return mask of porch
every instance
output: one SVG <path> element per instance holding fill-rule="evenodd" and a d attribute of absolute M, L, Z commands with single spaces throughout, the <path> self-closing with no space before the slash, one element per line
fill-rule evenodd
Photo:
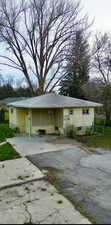
<path fill-rule="evenodd" d="M 30 111 L 31 123 L 31 133 L 34 134 L 38 134 L 42 132 L 48 134 L 63 134 L 63 109 L 31 109 Z M 29 126 L 27 131 L 29 131 L 30 130 Z M 30 124 L 29 122 L 28 124 Z"/>

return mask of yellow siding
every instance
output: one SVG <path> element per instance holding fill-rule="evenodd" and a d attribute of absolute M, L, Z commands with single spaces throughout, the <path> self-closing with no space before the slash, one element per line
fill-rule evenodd
<path fill-rule="evenodd" d="M 9 110 L 9 121 L 10 127 L 13 127 L 11 128 L 15 127 L 19 127 L 21 132 L 26 132 L 26 111 L 27 110 L 18 108 L 10 107 Z M 13 108 L 13 113 L 12 111 Z"/>
<path fill-rule="evenodd" d="M 21 132 L 23 133 L 26 132 L 26 115 L 27 111 L 28 110 L 24 109 L 17 108 L 17 127 L 19 127 Z"/>
<path fill-rule="evenodd" d="M 88 127 L 92 126 L 92 124 L 94 121 L 94 108 L 89 108 L 89 114 L 87 115 L 83 115 L 82 110 L 83 112 L 83 108 L 73 108 L 74 112 L 74 114 L 73 115 L 69 115 L 69 110 L 71 109 L 64 109 L 64 128 L 68 127 L 66 126 L 73 125 L 75 127 L 86 127 L 90 126 Z"/>
<path fill-rule="evenodd" d="M 62 134 L 64 133 L 63 126 L 63 109 L 57 109 L 55 113 L 55 127 L 56 125 L 59 129 L 61 135 Z"/>
<path fill-rule="evenodd" d="M 71 110 L 67 108 L 65 109 L 52 109 L 54 110 L 48 109 L 28 109 L 30 110 L 23 108 L 13 108 L 13 114 L 11 111 L 12 106 L 9 109 L 9 118 L 10 126 L 13 127 L 19 127 L 21 132 L 25 132 L 27 133 L 29 132 L 28 121 L 28 116 L 30 116 L 31 120 L 31 130 L 32 134 L 38 134 L 38 130 L 41 129 L 47 130 L 46 131 L 47 134 L 54 133 L 59 133 L 63 134 L 65 130 L 68 126 L 72 125 L 75 127 L 87 127 L 91 126 L 94 121 L 94 108 L 89 108 L 89 114 L 84 116 L 82 112 L 83 108 L 73 108 L 74 112 L 74 114 L 73 115 L 69 115 L 69 110 Z M 58 127 L 59 131 L 55 130 L 55 127 Z"/>

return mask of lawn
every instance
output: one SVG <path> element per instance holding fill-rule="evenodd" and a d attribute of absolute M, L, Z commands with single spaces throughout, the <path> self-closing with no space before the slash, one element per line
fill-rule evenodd
<path fill-rule="evenodd" d="M 96 135 L 88 136 L 80 136 L 76 137 L 76 139 L 84 144 L 89 147 L 98 147 L 111 148 L 111 127 L 107 127 L 103 128 L 102 127 L 98 127 L 97 130 L 98 131 Z"/>
<path fill-rule="evenodd" d="M 105 125 L 105 118 L 103 117 L 97 118 L 97 116 L 94 120 L 96 125 Z"/>
<path fill-rule="evenodd" d="M 17 153 L 13 147 L 8 143 L 5 144 L 0 146 L 0 161 L 10 160 L 13 159 L 20 158 L 22 157 L 18 154 L 20 153 Z"/>

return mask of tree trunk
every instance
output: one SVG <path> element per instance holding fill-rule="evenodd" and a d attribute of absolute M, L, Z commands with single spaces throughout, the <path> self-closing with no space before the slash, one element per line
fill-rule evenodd
<path fill-rule="evenodd" d="M 44 79 L 42 77 L 40 80 L 39 78 L 39 83 L 38 94 L 41 95 L 45 94 L 44 89 Z"/>
<path fill-rule="evenodd" d="M 34 97 L 35 94 L 33 88 L 32 84 L 26 69 L 24 70 L 23 71 L 23 72 L 25 76 L 27 81 L 30 88 L 30 91 L 31 97 Z"/>
<path fill-rule="evenodd" d="M 110 125 L 111 122 L 110 117 L 111 114 L 110 111 L 106 111 L 106 125 Z"/>

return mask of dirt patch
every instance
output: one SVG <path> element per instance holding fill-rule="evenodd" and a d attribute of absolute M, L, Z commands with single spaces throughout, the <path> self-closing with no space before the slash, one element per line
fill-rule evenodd
<path fill-rule="evenodd" d="M 69 138 L 65 137 L 57 137 L 56 139 L 49 141 L 48 142 L 48 143 L 57 144 L 69 144 L 74 145 L 78 145 L 81 144 L 74 139 Z"/>

